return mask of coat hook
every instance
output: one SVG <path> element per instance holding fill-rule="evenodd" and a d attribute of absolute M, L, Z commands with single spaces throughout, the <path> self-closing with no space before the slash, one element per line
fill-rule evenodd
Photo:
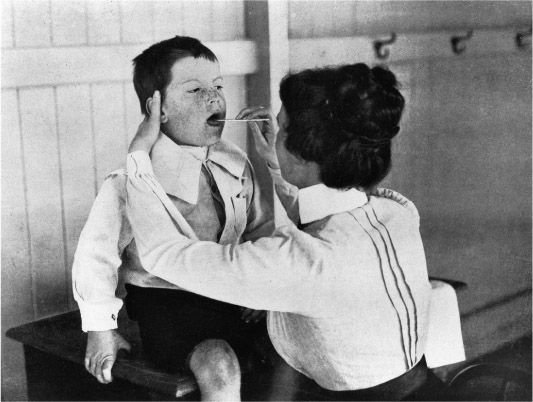
<path fill-rule="evenodd" d="M 388 48 L 383 49 L 383 47 L 391 44 L 395 42 L 396 40 L 396 33 L 392 32 L 390 38 L 385 40 L 378 40 L 374 41 L 373 46 L 374 44 L 375 56 L 376 58 L 381 60 L 385 59 L 389 57 L 390 52 Z"/>
<path fill-rule="evenodd" d="M 473 34 L 473 30 L 471 29 L 469 30 L 468 30 L 465 36 L 452 36 L 451 41 L 452 49 L 455 54 L 460 54 L 464 52 L 466 48 L 464 45 L 460 46 L 462 42 L 463 42 L 472 38 Z"/>
<path fill-rule="evenodd" d="M 515 36 L 515 41 L 516 45 L 519 50 L 523 50 L 527 46 L 527 42 L 526 38 L 531 38 L 532 34 L 532 28 L 531 28 L 527 31 L 517 32 Z"/>

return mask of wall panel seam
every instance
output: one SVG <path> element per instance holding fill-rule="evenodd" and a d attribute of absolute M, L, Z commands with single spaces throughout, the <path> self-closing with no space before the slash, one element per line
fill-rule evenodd
<path fill-rule="evenodd" d="M 19 127 L 21 158 L 21 162 L 23 182 L 24 202 L 25 217 L 27 230 L 28 252 L 28 258 L 30 267 L 30 287 L 32 306 L 33 320 L 37 319 L 37 302 L 35 278 L 33 258 L 33 254 L 31 230 L 29 215 L 27 181 L 27 172 L 25 162 L 25 157 L 23 136 L 22 127 L 22 118 L 20 98 L 20 91 L 18 88 L 16 91 L 17 107 Z"/>
<path fill-rule="evenodd" d="M 89 84 L 90 94 L 90 114 L 91 118 L 90 119 L 92 139 L 92 149 L 93 161 L 94 191 L 95 199 L 98 192 L 98 179 L 97 164 L 96 145 L 95 122 L 93 98 L 93 84 Z"/>
<path fill-rule="evenodd" d="M 120 44 L 124 44 L 124 33 L 123 35 L 124 30 L 123 25 L 124 21 L 123 16 L 124 13 L 123 12 L 122 1 L 119 1 L 118 4 L 119 24 L 119 42 Z"/>
<path fill-rule="evenodd" d="M 89 34 L 90 36 L 89 21 L 89 14 L 88 1 L 85 1 L 84 3 L 85 15 L 85 36 L 86 38 L 85 43 L 87 46 L 90 42 L 90 39 Z"/>
<path fill-rule="evenodd" d="M 52 0 L 49 0 L 48 3 L 48 9 L 50 17 L 50 22 L 48 28 L 49 32 L 50 44 L 51 48 L 54 44 L 53 26 L 52 17 L 53 19 L 52 10 Z"/>
<path fill-rule="evenodd" d="M 15 18 L 16 20 L 15 15 L 14 0 L 11 0 L 11 20 L 12 18 L 11 25 L 13 41 L 13 48 L 17 48 L 17 43 L 15 29 L 16 29 Z M 18 91 L 17 93 L 17 100 L 18 98 Z"/>
<path fill-rule="evenodd" d="M 58 110 L 57 87 L 53 86 L 54 101 L 54 105 L 56 136 L 58 154 L 59 180 L 60 201 L 63 245 L 64 257 L 65 283 L 66 291 L 65 296 L 66 298 L 65 305 L 68 309 L 69 305 L 69 293 L 70 289 L 69 282 L 69 277 L 68 268 L 69 270 L 68 257 L 67 235 L 66 224 L 65 205 L 64 196 L 65 198 L 64 189 L 63 176 L 62 157 L 60 136 L 59 129 L 59 115 Z"/>
<path fill-rule="evenodd" d="M 123 123 L 125 135 L 125 146 L 126 154 L 129 148 L 129 143 L 130 133 L 128 133 L 128 128 L 127 103 L 126 98 L 127 94 L 126 87 L 126 81 L 122 82 L 122 92 L 123 114 Z"/>

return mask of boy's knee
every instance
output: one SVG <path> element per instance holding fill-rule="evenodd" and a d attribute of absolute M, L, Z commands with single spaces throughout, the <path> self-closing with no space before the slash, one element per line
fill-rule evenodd
<path fill-rule="evenodd" d="M 199 344 L 192 353 L 189 360 L 189 365 L 196 378 L 199 383 L 209 384 L 212 387 L 221 389 L 238 381 L 240 382 L 240 369 L 237 357 L 231 347 L 226 341 L 217 339 L 210 339 Z"/>

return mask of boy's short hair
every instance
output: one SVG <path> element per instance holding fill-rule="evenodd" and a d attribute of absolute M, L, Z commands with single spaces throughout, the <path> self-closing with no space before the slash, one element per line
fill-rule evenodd
<path fill-rule="evenodd" d="M 280 84 L 280 97 L 288 117 L 287 134 L 285 146 L 288 151 L 304 160 L 317 163 L 320 169 L 321 179 L 326 186 L 340 189 L 357 188 L 370 189 L 384 179 L 389 170 L 391 162 L 391 140 L 399 132 L 399 124 L 405 101 L 398 89 L 398 83 L 393 73 L 383 67 L 370 68 L 362 62 L 358 64 L 308 70 L 286 76 Z"/>
<path fill-rule="evenodd" d="M 162 41 L 151 46 L 133 59 L 133 81 L 136 92 L 140 102 L 141 112 L 145 115 L 147 114 L 146 103 L 149 98 L 152 97 L 155 90 L 159 90 L 161 94 L 161 101 L 163 102 L 166 89 L 172 79 L 171 69 L 177 61 L 187 57 L 202 58 L 214 62 L 218 61 L 214 53 L 195 38 L 184 36 L 174 36 L 176 37 Z"/>

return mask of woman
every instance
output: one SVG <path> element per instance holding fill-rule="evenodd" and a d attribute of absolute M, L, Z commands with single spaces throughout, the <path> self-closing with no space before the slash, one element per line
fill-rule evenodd
<path fill-rule="evenodd" d="M 417 210 L 409 200 L 391 190 L 375 188 L 386 175 L 391 164 L 391 140 L 398 132 L 404 102 L 393 73 L 383 68 L 356 64 L 301 72 L 286 77 L 280 85 L 281 109 L 277 117 L 279 130 L 276 134 L 272 117 L 262 128 L 251 122 L 259 151 L 272 170 L 276 189 L 292 217 L 298 217 L 299 225 L 290 222 L 277 229 L 271 237 L 236 245 L 224 245 L 193 241 L 182 235 L 169 216 L 179 225 L 180 220 L 153 175 L 148 155 L 159 129 L 156 115 L 142 123 L 128 154 L 128 212 L 143 264 L 151 273 L 192 292 L 223 301 L 259 310 L 268 310 L 268 329 L 274 347 L 289 365 L 317 382 L 328 399 L 415 399 L 427 386 L 428 372 L 423 359 L 427 327 L 430 292 Z M 237 119 L 269 118 L 269 111 L 262 108 L 250 108 L 240 112 Z M 143 233 L 141 229 L 148 221 L 160 228 L 156 233 Z"/>

